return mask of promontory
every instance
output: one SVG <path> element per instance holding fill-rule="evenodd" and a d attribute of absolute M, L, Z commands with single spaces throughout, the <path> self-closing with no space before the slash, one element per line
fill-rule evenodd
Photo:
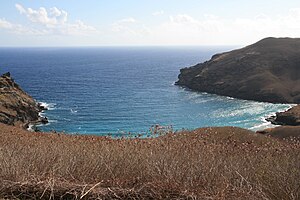
<path fill-rule="evenodd" d="M 276 103 L 300 103 L 300 38 L 265 38 L 256 43 L 240 49 L 214 55 L 210 60 L 191 67 L 181 69 L 179 79 L 176 83 L 177 85 L 184 86 L 193 90 L 238 98 L 242 99 Z"/>
<path fill-rule="evenodd" d="M 47 123 L 47 118 L 39 116 L 39 113 L 45 108 L 35 101 L 32 97 L 22 90 L 20 86 L 15 82 L 8 71 L 8 73 L 4 74 L 0 76 L 0 123 L 11 125 L 20 126 L 27 128 L 29 124 Z"/>

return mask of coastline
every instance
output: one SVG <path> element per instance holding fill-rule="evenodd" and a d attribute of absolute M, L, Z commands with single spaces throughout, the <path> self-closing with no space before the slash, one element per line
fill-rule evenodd
<path fill-rule="evenodd" d="M 37 128 L 36 126 L 40 125 L 44 125 L 49 123 L 48 118 L 45 116 L 40 115 L 46 110 L 48 110 L 47 104 L 46 104 L 43 102 L 39 102 L 35 100 L 38 108 L 39 108 L 38 117 L 38 119 L 34 121 L 30 121 L 24 124 L 23 128 L 31 132 L 35 132 L 39 130 Z"/>
<path fill-rule="evenodd" d="M 14 81 L 10 76 L 10 74 L 5 74 L 1 76 L 1 78 L 3 83 L 1 84 L 8 85 L 1 89 L 5 91 L 2 95 L 6 95 L 7 103 L 11 104 L 10 108 L 14 108 L 9 112 L 14 112 L 21 113 L 8 120 L 12 121 L 11 125 L 19 125 L 26 129 L 30 131 L 41 131 L 36 127 L 38 126 L 46 124 L 49 122 L 47 117 L 47 113 L 44 117 L 44 111 L 51 109 L 49 104 L 44 102 L 40 102 L 34 99 L 21 89 Z M 278 125 L 266 120 L 272 117 L 274 118 L 274 112 L 262 117 L 257 120 L 263 122 L 246 129 L 253 131 L 262 132 L 264 131 L 261 129 L 269 129 L 272 123 L 272 128 L 276 128 Z M 258 103 L 259 109 L 264 109 L 267 107 L 261 106 L 266 102 L 252 101 L 255 104 L 246 105 L 245 110 L 246 113 L 252 113 L 250 106 L 256 106 L 256 103 Z M 281 104 L 289 107 L 282 110 L 278 110 L 275 114 L 280 113 L 284 113 L 298 105 L 294 104 Z M 247 100 L 237 99 L 232 97 L 226 96 L 221 97 L 230 100 L 234 100 L 249 101 Z M 6 105 L 4 96 L 2 96 L 3 105 Z M 16 99 L 11 102 L 7 102 L 12 98 Z M 23 104 L 19 103 L 19 99 L 22 99 Z M 190 130 L 195 129 L 195 128 L 187 128 Z M 237 124 L 236 127 L 242 127 Z M 217 97 L 222 95 L 216 95 L 216 99 Z M 22 113 L 18 112 L 22 109 Z M 206 126 L 198 126 L 197 128 Z M 177 128 L 173 130 L 181 130 Z M 54 128 L 53 130 L 59 131 Z M 15 96 L 16 93 L 19 96 Z M 94 134 L 93 132 L 88 134 Z M 237 107 L 233 109 L 238 109 Z M 221 126 L 226 126 L 225 124 Z M 127 131 L 130 132 L 132 133 L 132 131 Z M 225 114 L 225 116 L 229 113 Z M 5 107 L 2 108 L 5 109 Z"/>
<path fill-rule="evenodd" d="M 48 199 L 53 198 L 58 199 L 65 198 L 76 199 L 80 196 L 89 199 L 95 199 L 99 198 L 110 199 L 116 198 L 121 199 L 138 199 L 142 197 L 146 199 L 180 199 L 198 198 L 237 199 L 238 195 L 245 199 L 262 199 L 269 195 L 275 194 L 276 198 L 289 199 L 297 194 L 290 194 L 291 188 L 297 192 L 299 175 L 299 157 L 300 143 L 295 142 L 294 137 L 299 137 L 298 128 L 281 126 L 284 130 L 278 129 L 270 133 L 258 134 L 252 131 L 236 127 L 207 127 L 188 131 L 170 132 L 146 139 L 142 137 L 132 138 L 116 138 L 104 136 L 80 135 L 65 134 L 61 132 L 29 132 L 16 125 L 11 126 L 0 123 L 0 165 L 9 170 L 1 170 L 0 176 L 6 178 L 1 181 L 0 196 L 9 199 L 13 197 L 38 199 L 42 197 Z M 42 113 L 48 108 L 28 97 L 31 103 L 25 119 L 33 114 L 27 125 L 31 128 L 44 120 Z M 288 192 L 282 192 L 282 185 L 286 186 Z M 243 184 L 245 176 L 248 182 Z M 292 176 L 286 177 L 293 170 Z M 262 191 L 261 187 L 270 189 Z M 272 177 L 271 181 L 267 181 L 268 177 Z M 216 193 L 222 194 L 216 197 Z"/>
<path fill-rule="evenodd" d="M 299 126 L 300 124 L 300 104 L 296 104 L 287 110 L 283 112 L 276 112 L 275 115 L 271 116 L 268 118 L 266 120 L 271 122 L 272 124 L 277 125 L 283 125 Z"/>
<path fill-rule="evenodd" d="M 208 60 L 190 67 L 181 68 L 176 84 L 190 88 L 194 90 L 234 97 L 241 99 L 254 100 L 262 102 L 281 103 L 300 103 L 299 67 L 299 63 L 297 57 L 299 56 L 300 38 L 265 38 L 255 43 L 242 48 L 214 55 Z M 280 70 L 280 73 L 274 73 Z"/>
<path fill-rule="evenodd" d="M 298 104 L 290 104 L 288 103 L 283 105 L 287 105 L 290 106 L 286 109 L 279 110 L 275 112 L 273 112 L 268 115 L 264 117 L 264 122 L 268 123 L 273 126 L 273 128 L 280 126 L 283 126 L 281 125 L 273 123 L 270 119 L 269 121 L 270 118 L 275 118 L 277 113 L 284 113 L 291 109 L 292 108 L 298 106 Z M 272 128 L 271 126 L 270 128 Z"/>
<path fill-rule="evenodd" d="M 243 128 L 254 132 L 260 132 L 266 129 L 276 128 L 277 127 L 281 126 L 283 125 L 273 123 L 269 120 L 268 119 L 272 117 L 276 117 L 277 112 L 278 113 L 283 113 L 296 106 L 298 106 L 298 104 L 280 103 L 271 103 L 269 104 L 273 104 L 277 105 L 277 104 L 289 106 L 286 108 L 277 110 L 259 118 L 261 122 L 261 123 L 249 128 Z M 28 127 L 27 130 L 32 131 L 39 131 L 44 132 L 43 130 L 39 130 L 38 127 L 40 126 L 44 126 L 50 123 L 51 119 L 48 118 L 47 113 L 43 112 L 45 111 L 54 109 L 51 105 L 45 102 L 41 102 L 37 101 L 40 106 L 41 104 L 44 109 L 39 112 L 39 116 L 40 116 L 42 120 L 35 121 L 28 123 Z M 245 101 L 242 99 L 238 99 L 231 97 L 219 95 L 216 95 L 227 98 L 231 100 L 240 100 Z M 264 102 L 254 101 L 252 99 L 251 102 L 262 103 L 268 103 L 270 102 Z M 193 128 L 186 128 L 186 130 L 193 130 Z M 42 122 L 46 119 L 47 123 Z M 199 128 L 203 128 L 207 126 L 202 126 L 204 127 L 196 127 Z M 179 131 L 181 130 L 177 129 L 173 131 Z M 246 101 L 250 101 L 251 100 L 244 100 Z M 69 132 L 72 133 L 74 132 Z M 93 135 L 95 134 L 90 134 Z"/>

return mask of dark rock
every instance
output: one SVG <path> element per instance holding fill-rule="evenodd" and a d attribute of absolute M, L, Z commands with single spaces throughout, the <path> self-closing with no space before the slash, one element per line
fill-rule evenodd
<path fill-rule="evenodd" d="M 256 133 L 265 135 L 270 133 L 271 131 L 271 129 L 269 128 L 267 129 L 256 131 Z"/>
<path fill-rule="evenodd" d="M 258 131 L 255 133 L 258 133 L 282 139 L 289 139 L 294 138 L 292 139 L 300 140 L 300 127 L 298 126 L 278 126 L 280 127 L 270 128 L 262 131 Z"/>
<path fill-rule="evenodd" d="M 48 122 L 48 118 L 46 117 L 40 117 L 39 120 L 42 124 L 47 124 Z"/>
<path fill-rule="evenodd" d="M 266 38 L 252 45 L 240 49 L 214 55 L 210 60 L 188 68 L 184 68 L 180 70 L 179 79 L 176 83 L 177 85 L 184 86 L 197 91 L 212 93 L 243 99 L 277 103 L 300 103 L 300 39 L 284 38 Z"/>
<path fill-rule="evenodd" d="M 276 120 L 276 116 L 270 116 L 266 118 L 266 121 L 270 122 L 275 125 L 281 125 L 276 123 L 278 122 L 274 121 Z"/>
<path fill-rule="evenodd" d="M 10 77 L 10 72 L 6 72 L 8 73 L 5 73 L 1 76 L 4 77 Z"/>
<path fill-rule="evenodd" d="M 273 116 L 266 119 L 266 120 L 271 122 L 272 124 L 279 125 L 285 125 L 296 126 L 300 126 L 300 105 L 293 107 L 290 109 L 284 112 L 280 112 L 276 113 L 276 116 Z"/>
<path fill-rule="evenodd" d="M 48 108 L 44 106 L 40 103 L 37 104 L 37 105 L 41 111 L 48 110 Z"/>

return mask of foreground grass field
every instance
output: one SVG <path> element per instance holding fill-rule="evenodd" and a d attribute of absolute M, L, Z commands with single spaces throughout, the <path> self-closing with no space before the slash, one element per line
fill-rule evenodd
<path fill-rule="evenodd" d="M 279 199 L 300 199 L 300 144 L 295 141 L 286 141 L 255 134 L 249 131 L 237 128 L 228 127 L 220 128 L 204 128 L 193 131 L 186 131 L 150 139 L 113 139 L 91 136 L 80 136 L 60 134 L 31 133 L 18 128 L 0 124 L 0 198 L 9 199 Z"/>

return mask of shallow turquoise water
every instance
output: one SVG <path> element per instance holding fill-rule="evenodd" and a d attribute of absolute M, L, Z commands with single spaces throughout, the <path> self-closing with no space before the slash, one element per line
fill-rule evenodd
<path fill-rule="evenodd" d="M 0 73 L 10 71 L 17 82 L 38 101 L 47 103 L 49 110 L 42 114 L 49 118 L 50 123 L 39 128 L 45 131 L 54 130 L 85 134 L 98 134 L 105 135 L 109 133 L 116 134 L 126 132 L 133 132 L 146 133 L 151 126 L 158 124 L 162 126 L 172 126 L 173 130 L 188 129 L 210 126 L 237 126 L 254 130 L 266 128 L 271 125 L 264 120 L 264 118 L 278 111 L 287 109 L 290 105 L 264 103 L 234 99 L 210 94 L 195 92 L 174 85 L 180 68 L 189 66 L 208 59 L 214 54 L 231 48 L 229 47 L 117 47 L 104 47 L 102 48 L 0 48 Z"/>

